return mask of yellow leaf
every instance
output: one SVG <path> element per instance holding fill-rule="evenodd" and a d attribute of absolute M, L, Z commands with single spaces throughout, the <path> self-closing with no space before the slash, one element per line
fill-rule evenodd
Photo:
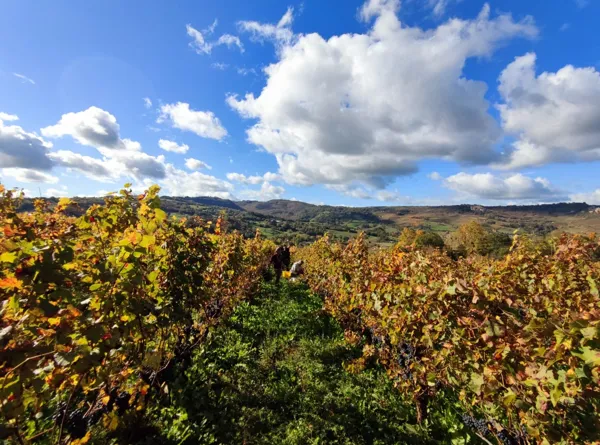
<path fill-rule="evenodd" d="M 108 404 L 110 400 L 110 396 L 106 395 L 108 396 L 103 397 L 102 400 L 103 404 L 106 405 Z"/>
<path fill-rule="evenodd" d="M 54 318 L 50 318 L 48 319 L 48 323 L 53 326 L 57 326 L 61 323 L 61 319 L 60 317 L 56 317 Z"/>
<path fill-rule="evenodd" d="M 91 433 L 89 430 L 84 437 L 79 439 L 77 439 L 71 442 L 72 445 L 82 445 L 88 443 L 91 437 Z"/>
<path fill-rule="evenodd" d="M 128 315 L 124 315 L 119 319 L 123 322 L 126 322 L 130 320 L 130 317 Z"/>

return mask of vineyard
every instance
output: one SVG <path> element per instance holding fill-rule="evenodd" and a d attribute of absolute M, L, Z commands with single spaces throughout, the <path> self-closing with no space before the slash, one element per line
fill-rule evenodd
<path fill-rule="evenodd" d="M 414 400 L 419 421 L 425 421 L 429 411 L 449 403 L 480 438 L 506 444 L 531 443 L 595 443 L 599 440 L 600 386 L 600 301 L 598 287 L 600 283 L 600 264 L 594 261 L 599 242 L 593 237 L 564 237 L 556 241 L 550 252 L 542 252 L 549 246 L 538 246 L 516 236 L 509 254 L 498 260 L 476 255 L 454 261 L 436 249 L 426 253 L 418 249 L 397 246 L 390 251 L 370 251 L 362 235 L 345 246 L 323 239 L 298 253 L 306 261 L 308 282 L 315 291 L 325 296 L 325 307 L 345 328 L 346 340 L 357 343 L 367 336 L 362 357 L 349 365 L 358 372 L 373 358 L 383 365 L 398 389 Z"/>
<path fill-rule="evenodd" d="M 136 197 L 127 188 L 73 217 L 74 202 L 63 198 L 51 209 L 46 201 L 37 201 L 31 213 L 18 212 L 22 197 L 0 188 L 0 299 L 0 399 L 2 414 L 0 438 L 11 443 L 293 443 L 475 443 L 510 444 L 597 443 L 600 439 L 600 284 L 599 241 L 592 236 L 566 236 L 540 244 L 515 235 L 507 252 L 497 257 L 479 254 L 481 243 L 465 243 L 465 255 L 453 257 L 419 234 L 405 231 L 396 246 L 388 249 L 371 249 L 363 234 L 343 245 L 325 237 L 294 252 L 294 257 L 305 261 L 304 283 L 270 283 L 269 261 L 276 246 L 259 235 L 249 239 L 228 230 L 226 220 L 207 221 L 169 217 L 160 207 L 157 186 Z"/>

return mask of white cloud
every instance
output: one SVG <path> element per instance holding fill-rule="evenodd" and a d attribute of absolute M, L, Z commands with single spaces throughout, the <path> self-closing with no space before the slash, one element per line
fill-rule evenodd
<path fill-rule="evenodd" d="M 184 154 L 189 150 L 189 146 L 185 144 L 180 145 L 173 141 L 166 140 L 162 139 L 160 139 L 158 143 L 159 147 L 164 150 L 170 152 L 178 153 L 180 154 Z"/>
<path fill-rule="evenodd" d="M 48 155 L 49 150 L 53 145 L 36 134 L 27 132 L 22 127 L 15 125 L 5 125 L 2 119 L 0 122 L 0 166 L 4 168 L 20 168 L 47 171 L 52 169 L 53 164 Z"/>
<path fill-rule="evenodd" d="M 207 41 L 206 36 L 211 35 L 216 27 L 217 22 L 216 20 L 208 29 L 200 31 L 192 27 L 190 24 L 186 25 L 186 29 L 188 36 L 193 38 L 193 42 L 190 42 L 190 46 L 195 50 L 197 54 L 210 54 L 215 47 L 226 45 L 228 48 L 237 47 L 243 54 L 244 50 L 244 46 L 238 37 L 230 34 L 223 34 L 215 41 Z"/>
<path fill-rule="evenodd" d="M 375 194 L 375 198 L 379 201 L 388 202 L 396 202 L 405 201 L 408 199 L 407 197 L 402 195 L 397 192 L 385 190 L 380 190 Z"/>
<path fill-rule="evenodd" d="M 6 176 L 14 178 L 16 181 L 30 183 L 34 182 L 47 183 L 57 183 L 59 179 L 53 175 L 35 170 L 23 168 L 1 168 L 0 172 L 2 176 Z"/>
<path fill-rule="evenodd" d="M 229 173 L 225 176 L 231 181 L 237 182 L 248 185 L 256 185 L 260 184 L 264 182 L 269 182 L 276 181 L 280 179 L 280 175 L 270 172 L 268 172 L 261 176 L 247 176 L 243 174 L 237 173 Z"/>
<path fill-rule="evenodd" d="M 446 11 L 446 9 L 448 5 L 448 0 L 429 0 L 429 5 L 431 9 L 432 7 L 433 14 L 437 17 L 441 17 Z"/>
<path fill-rule="evenodd" d="M 431 180 L 438 181 L 442 179 L 442 177 L 439 173 L 434 171 L 427 175 Z"/>
<path fill-rule="evenodd" d="M 255 21 L 241 21 L 237 23 L 241 31 L 250 33 L 253 40 L 259 41 L 270 40 L 278 44 L 288 44 L 292 41 L 294 34 L 291 28 L 293 20 L 293 8 L 288 7 L 287 11 L 281 18 L 277 24 L 262 23 Z"/>
<path fill-rule="evenodd" d="M 505 177 L 501 177 L 495 176 L 490 173 L 470 174 L 462 172 L 444 179 L 444 185 L 449 188 L 467 196 L 484 199 L 501 200 L 507 200 L 511 199 L 518 200 L 555 201 L 564 199 L 564 194 L 553 188 L 547 179 L 541 178 L 534 178 L 527 177 L 521 174 L 515 174 Z"/>
<path fill-rule="evenodd" d="M 217 62 L 216 63 L 212 63 L 211 66 L 212 67 L 215 69 L 223 71 L 229 67 L 229 65 L 225 63 L 221 63 Z"/>
<path fill-rule="evenodd" d="M 231 35 L 232 34 L 225 34 L 221 36 L 220 36 L 215 46 L 221 45 L 225 45 L 229 48 L 234 47 L 232 46 L 237 46 L 242 53 L 244 52 L 244 48 L 243 45 L 240 40 L 239 37 Z"/>
<path fill-rule="evenodd" d="M 46 197 L 65 197 L 69 195 L 68 189 L 66 186 L 62 186 L 59 188 L 50 188 L 46 189 L 45 194 Z"/>
<path fill-rule="evenodd" d="M 22 74 L 17 73 L 13 73 L 14 76 L 20 79 L 24 83 L 29 83 L 33 85 L 37 84 L 36 83 L 34 80 Z"/>
<path fill-rule="evenodd" d="M 596 160 L 600 159 L 600 73 L 593 68 L 577 68 L 570 65 L 565 66 L 555 73 L 545 72 L 536 77 L 535 70 L 536 54 L 530 53 L 516 59 L 501 73 L 499 90 L 504 100 L 503 104 L 498 105 L 505 130 L 517 136 L 519 140 L 505 153 L 505 160 L 497 167 L 511 169 L 545 164 L 552 162 L 570 162 Z"/>
<path fill-rule="evenodd" d="M 120 128 L 115 117 L 108 112 L 97 107 L 92 106 L 86 110 L 79 112 L 73 112 L 64 114 L 56 125 L 51 126 L 41 129 L 42 135 L 52 138 L 59 138 L 68 135 L 72 137 L 80 144 L 98 148 L 101 147 L 111 149 L 122 149 L 127 148 L 125 143 L 120 137 Z"/>
<path fill-rule="evenodd" d="M 587 193 L 579 193 L 570 195 L 569 198 L 574 202 L 585 202 L 591 205 L 600 205 L 600 189 L 596 189 L 595 191 Z"/>
<path fill-rule="evenodd" d="M 267 181 L 264 181 L 261 186 L 260 190 L 254 190 L 248 189 L 240 191 L 240 195 L 244 198 L 250 200 L 255 200 L 264 201 L 276 199 L 280 199 L 285 192 L 285 190 L 282 186 L 278 186 L 274 185 Z"/>
<path fill-rule="evenodd" d="M 120 128 L 115 117 L 108 112 L 95 106 L 83 111 L 64 114 L 56 125 L 41 129 L 43 135 L 57 138 L 69 135 L 80 144 L 95 147 L 103 157 L 102 161 L 65 151 L 58 152 L 52 157 L 61 165 L 78 170 L 93 178 L 104 177 L 104 171 L 109 171 L 111 178 L 115 179 L 125 176 L 139 180 L 146 178 L 161 179 L 165 177 L 165 160 L 163 156 L 154 157 L 142 152 L 142 148 L 139 142 L 128 139 L 122 139 L 120 135 Z"/>
<path fill-rule="evenodd" d="M 64 150 L 60 150 L 55 152 L 51 152 L 49 156 L 55 163 L 57 165 L 82 173 L 89 178 L 101 181 L 105 181 L 115 179 L 115 174 L 118 170 L 116 171 L 111 167 L 109 163 L 104 160 L 94 158 L 70 151 Z"/>
<path fill-rule="evenodd" d="M 169 164 L 167 167 L 167 173 L 166 177 L 162 182 L 166 194 L 174 196 L 213 196 L 228 199 L 232 198 L 234 188 L 232 184 L 209 175 L 204 174 L 197 171 L 190 173 L 177 169 Z"/>
<path fill-rule="evenodd" d="M 185 163 L 186 167 L 191 170 L 195 170 L 206 169 L 211 170 L 212 168 L 211 166 L 207 164 L 202 161 L 192 158 L 186 158 Z"/>
<path fill-rule="evenodd" d="M 144 98 L 143 99 L 145 108 L 150 109 L 152 106 L 152 102 L 150 98 L 146 97 Z"/>
<path fill-rule="evenodd" d="M 9 113 L 0 112 L 0 121 L 15 121 L 19 120 L 19 117 L 17 115 L 7 114 Z"/>
<path fill-rule="evenodd" d="M 253 68 L 237 67 L 236 69 L 237 73 L 243 76 L 246 76 L 250 74 L 256 75 L 257 74 L 255 69 Z"/>
<path fill-rule="evenodd" d="M 407 197 L 403 196 L 395 191 L 366 189 L 362 187 L 354 185 L 344 185 L 327 185 L 327 188 L 334 190 L 346 196 L 357 199 L 369 200 L 373 199 L 378 201 L 387 202 L 397 202 L 407 200 Z"/>
<path fill-rule="evenodd" d="M 248 140 L 276 156 L 284 180 L 292 184 L 346 184 L 358 181 L 381 189 L 397 176 L 414 172 L 419 161 L 425 158 L 438 158 L 465 163 L 488 163 L 497 157 L 494 147 L 502 133 L 495 119 L 488 113 L 489 105 L 485 98 L 486 83 L 465 79 L 462 70 L 468 58 L 489 56 L 500 43 L 517 36 L 534 37 L 538 32 L 530 17 L 516 23 L 508 14 L 491 19 L 488 5 L 475 20 L 453 19 L 430 31 L 403 26 L 395 15 L 399 1 L 371 0 L 360 11 L 364 19 L 377 18 L 368 33 L 334 36 L 326 40 L 316 33 L 289 38 L 279 51 L 280 60 L 265 69 L 267 81 L 259 97 L 249 94 L 241 99 L 231 95 L 226 101 L 244 117 L 259 121 L 247 131 Z"/>
<path fill-rule="evenodd" d="M 378 17 L 383 16 L 389 17 L 396 14 L 400 8 L 400 0 L 367 0 L 363 5 L 360 11 L 360 17 L 365 21 L 369 21 L 373 19 Z"/>
<path fill-rule="evenodd" d="M 181 130 L 193 132 L 201 137 L 218 140 L 222 140 L 227 135 L 227 131 L 221 124 L 220 120 L 211 111 L 196 111 L 190 108 L 190 104 L 179 102 L 175 104 L 169 104 L 161 106 L 161 114 L 157 121 L 159 124 L 169 120 L 172 126 Z"/>

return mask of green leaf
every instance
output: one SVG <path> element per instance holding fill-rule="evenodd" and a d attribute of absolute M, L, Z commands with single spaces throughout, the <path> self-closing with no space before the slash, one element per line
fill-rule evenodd
<path fill-rule="evenodd" d="M 597 328 L 593 326 L 592 326 L 585 328 L 580 331 L 584 338 L 588 339 L 592 339 L 596 336 L 597 332 Z"/>
<path fill-rule="evenodd" d="M 571 354 L 582 359 L 587 364 L 593 366 L 600 366 L 600 351 L 594 350 L 587 346 L 581 348 L 581 353 L 574 352 Z"/>
<path fill-rule="evenodd" d="M 155 244 L 155 237 L 150 235 L 144 235 L 140 243 L 139 244 L 141 247 L 146 248 L 150 246 Z"/>
<path fill-rule="evenodd" d="M 561 395 L 562 397 L 562 392 L 558 385 L 550 392 L 551 401 L 554 407 L 555 406 L 556 407 L 559 402 Z"/>
<path fill-rule="evenodd" d="M 516 394 L 511 390 L 509 389 L 504 395 L 503 400 L 503 404 L 508 407 L 509 406 L 513 405 L 517 398 Z"/>
<path fill-rule="evenodd" d="M 102 287 L 102 284 L 100 283 L 96 283 L 92 285 L 91 285 L 89 289 L 91 291 L 95 291 Z"/>
<path fill-rule="evenodd" d="M 484 384 L 484 380 L 483 375 L 482 375 L 475 373 L 471 374 L 471 380 L 469 386 L 472 391 L 478 395 L 482 394 L 481 393 L 481 388 Z"/>
<path fill-rule="evenodd" d="M 69 365 L 73 360 L 75 356 L 75 354 L 71 353 L 56 353 L 54 356 L 55 361 L 57 365 L 65 367 Z"/>
<path fill-rule="evenodd" d="M 595 282 L 591 276 L 587 276 L 587 280 L 590 287 L 591 294 L 595 297 L 599 297 L 599 292 Z"/>
<path fill-rule="evenodd" d="M 161 223 L 166 219 L 167 215 L 163 210 L 157 208 L 156 210 L 155 208 L 155 217 L 158 222 Z"/>

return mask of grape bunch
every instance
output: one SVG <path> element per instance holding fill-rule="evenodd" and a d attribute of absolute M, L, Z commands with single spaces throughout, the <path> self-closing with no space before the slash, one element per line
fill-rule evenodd
<path fill-rule="evenodd" d="M 65 427 L 66 431 L 70 434 L 71 438 L 78 439 L 84 437 L 87 431 L 87 423 L 84 418 L 85 412 L 83 409 L 76 409 L 71 411 L 65 421 Z"/>
<path fill-rule="evenodd" d="M 526 431 L 524 430 L 520 432 L 512 433 L 506 429 L 502 429 L 496 436 L 500 442 L 504 445 L 521 445 L 527 443 L 526 438 Z"/>
<path fill-rule="evenodd" d="M 208 317 L 209 318 L 214 319 L 212 318 L 217 318 L 221 314 L 223 307 L 223 301 L 221 300 L 213 300 L 205 307 L 205 311 Z"/>
<path fill-rule="evenodd" d="M 88 424 L 84 418 L 85 412 L 83 409 L 76 409 L 67 413 L 67 402 L 60 402 L 57 407 L 57 408 L 52 417 L 52 418 L 58 426 L 63 425 L 65 430 L 70 434 L 71 438 L 76 439 L 84 437 L 87 431 Z"/>
<path fill-rule="evenodd" d="M 398 360 L 398 364 L 402 370 L 402 377 L 408 380 L 412 380 L 413 375 L 411 371 L 410 366 L 416 359 L 416 349 L 411 345 L 403 342 L 398 349 L 399 355 Z"/>
<path fill-rule="evenodd" d="M 370 343 L 374 346 L 378 348 L 382 348 L 385 344 L 385 337 L 380 335 L 377 335 L 374 329 L 370 327 L 366 327 L 366 333 Z"/>
<path fill-rule="evenodd" d="M 462 420 L 465 425 L 475 431 L 479 434 L 484 437 L 489 435 L 490 431 L 488 426 L 488 422 L 484 419 L 477 419 L 469 415 L 465 414 L 462 416 Z"/>

